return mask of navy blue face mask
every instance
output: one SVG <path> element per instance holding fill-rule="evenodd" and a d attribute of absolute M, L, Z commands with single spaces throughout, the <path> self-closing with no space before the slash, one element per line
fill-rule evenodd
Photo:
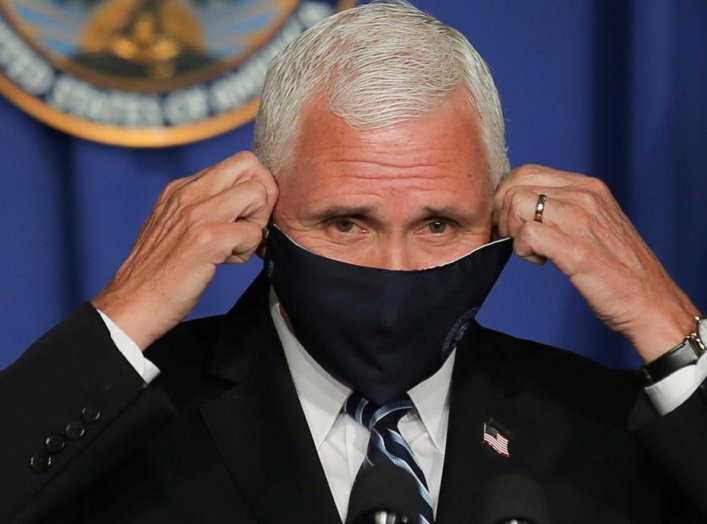
<path fill-rule="evenodd" d="M 488 244 L 453 262 L 429 269 L 405 271 L 362 267 L 318 256 L 297 245 L 276 227 L 269 227 L 265 260 L 270 281 L 289 319 L 295 335 L 306 350 L 323 368 L 340 381 L 375 403 L 382 405 L 410 389 L 436 372 L 454 349 L 499 276 L 512 251 L 511 239 L 507 239 Z"/>

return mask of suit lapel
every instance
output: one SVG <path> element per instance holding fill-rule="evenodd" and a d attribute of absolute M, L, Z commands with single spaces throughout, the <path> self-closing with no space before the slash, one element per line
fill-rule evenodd
<path fill-rule="evenodd" d="M 481 491 L 490 480 L 505 473 L 524 472 L 542 480 L 555 463 L 567 433 L 560 420 L 566 419 L 558 414 L 556 404 L 538 397 L 525 387 L 522 374 L 504 359 L 503 352 L 490 341 L 483 329 L 474 325 L 458 348 L 450 395 L 450 415 L 442 483 L 436 521 L 440 524 L 475 521 L 474 516 L 479 514 L 482 504 Z M 508 446 L 509 458 L 483 442 L 484 424 L 489 422 L 509 440 Z"/>
<path fill-rule="evenodd" d="M 489 381 L 488 377 L 481 369 L 477 360 L 471 354 L 478 349 L 470 340 L 477 339 L 475 331 L 467 334 L 462 345 L 458 347 L 450 394 L 450 404 L 449 423 L 441 488 L 436 520 L 438 524 L 468 522 L 470 516 L 476 514 L 478 504 L 476 491 L 482 486 L 487 478 L 503 471 L 508 465 L 510 459 L 495 452 L 482 442 L 484 422 L 493 414 L 497 412 L 502 400 L 500 393 Z M 513 442 L 510 442 L 510 453 L 513 458 Z"/>
<path fill-rule="evenodd" d="M 224 332 L 217 348 L 212 369 L 219 376 L 238 383 L 226 393 L 202 406 L 202 414 L 233 479 L 259 522 L 338 522 L 339 517 L 304 416 L 277 336 L 270 317 L 267 298 L 267 280 L 261 274 L 231 314 L 233 320 Z M 246 351 L 234 349 L 234 345 L 245 345 Z"/>

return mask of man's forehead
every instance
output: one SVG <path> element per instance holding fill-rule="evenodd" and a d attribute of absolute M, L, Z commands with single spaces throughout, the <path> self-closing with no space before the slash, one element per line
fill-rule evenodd
<path fill-rule="evenodd" d="M 427 164 L 452 164 L 466 159 L 485 164 L 486 156 L 485 144 L 481 135 L 478 116 L 467 104 L 464 93 L 457 93 L 436 111 L 412 120 L 381 128 L 363 129 L 351 125 L 328 110 L 325 105 L 310 104 L 302 116 L 300 130 L 294 151 L 295 161 L 311 164 L 315 163 L 344 164 L 358 164 L 365 173 L 365 164 L 378 164 L 392 167 L 413 168 Z"/>

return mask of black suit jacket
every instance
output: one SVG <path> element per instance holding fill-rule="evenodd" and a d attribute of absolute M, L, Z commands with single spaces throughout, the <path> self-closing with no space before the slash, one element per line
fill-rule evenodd
<path fill-rule="evenodd" d="M 173 523 L 336 523 L 339 519 L 268 310 L 268 281 L 261 275 L 228 315 L 183 323 L 150 348 L 148 355 L 163 371 L 151 386 L 145 386 L 115 347 L 96 312 L 88 304 L 32 346 L 17 363 L 0 375 L 0 415 L 5 425 L 0 438 L 0 522 Z M 671 415 L 657 418 L 645 399 L 635 374 L 610 370 L 569 353 L 474 326 L 459 345 L 451 388 L 449 427 L 437 523 L 474 522 L 479 508 L 479 492 L 496 474 L 521 471 L 542 482 L 555 523 L 613 523 L 704 522 L 707 505 L 701 493 L 707 486 L 707 459 L 701 451 L 707 435 L 707 413 L 702 389 Z M 510 457 L 503 457 L 481 442 L 483 423 L 492 418 L 508 434 Z M 43 456 L 44 440 L 52 434 L 67 440 L 63 450 Z M 85 406 L 100 410 L 98 421 L 81 415 Z M 75 440 L 66 438 L 68 422 L 84 430 L 69 432 Z M 630 415 L 637 430 L 626 429 Z"/>

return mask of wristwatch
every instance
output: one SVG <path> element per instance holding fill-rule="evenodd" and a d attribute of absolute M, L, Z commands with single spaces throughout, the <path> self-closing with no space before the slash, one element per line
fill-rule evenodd
<path fill-rule="evenodd" d="M 651 385 L 656 383 L 678 370 L 682 368 L 695 363 L 707 350 L 707 317 L 695 317 L 697 322 L 695 330 L 684 338 L 682 342 L 655 360 L 643 366 L 642 369 L 647 385 Z"/>

